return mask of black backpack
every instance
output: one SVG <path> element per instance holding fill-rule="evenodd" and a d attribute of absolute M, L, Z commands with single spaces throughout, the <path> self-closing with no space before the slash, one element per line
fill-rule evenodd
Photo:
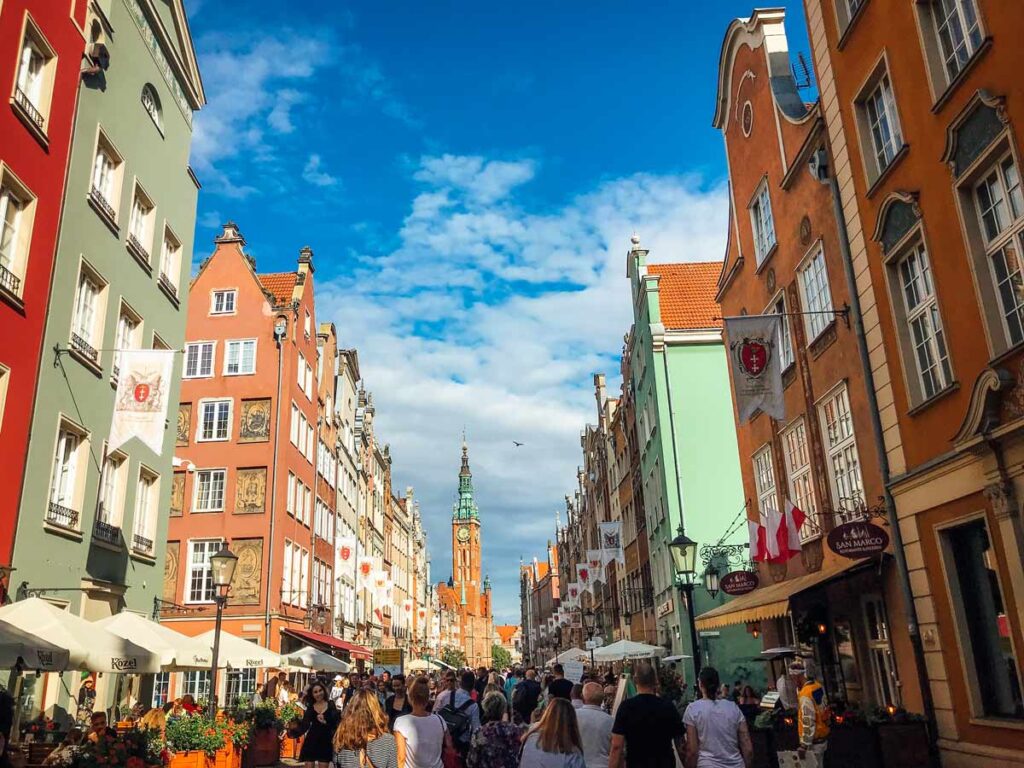
<path fill-rule="evenodd" d="M 474 703 L 471 698 L 456 708 L 450 702 L 439 710 L 438 714 L 445 722 L 454 742 L 458 746 L 467 745 L 471 736 L 472 716 L 466 712 Z"/>

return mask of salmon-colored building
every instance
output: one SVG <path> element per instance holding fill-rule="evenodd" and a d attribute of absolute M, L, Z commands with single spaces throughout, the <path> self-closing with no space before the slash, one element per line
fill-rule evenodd
<path fill-rule="evenodd" d="M 323 587 L 316 563 L 334 564 L 327 532 L 333 528 L 333 495 L 320 493 L 323 476 L 317 472 L 318 446 L 331 429 L 324 429 L 320 403 L 331 391 L 318 382 L 318 327 L 315 321 L 313 253 L 302 248 L 295 271 L 259 275 L 237 227 L 229 222 L 215 241 L 214 254 L 203 262 L 191 285 L 176 449 L 161 621 L 190 636 L 213 628 L 215 613 L 209 558 L 225 542 L 239 558 L 224 615 L 223 630 L 283 653 L 312 642 L 335 651 L 366 651 L 330 637 L 330 583 Z M 257 682 L 255 670 L 240 670 L 219 676 L 221 702 L 252 692 Z M 208 673 L 199 670 L 159 681 L 178 694 L 207 695 Z M 330 353 L 332 332 L 326 332 L 322 347 Z"/>
<path fill-rule="evenodd" d="M 1024 16 L 1020 4 L 1003 0 L 943 0 L 908 2 L 805 0 L 815 67 L 832 158 L 832 170 L 862 301 L 874 380 L 885 439 L 890 489 L 898 516 L 944 766 L 1024 766 L 1024 534 L 1020 510 L 1024 480 L 1024 266 L 1024 189 L 1020 181 L 1024 101 L 1019 75 L 1024 68 Z"/>

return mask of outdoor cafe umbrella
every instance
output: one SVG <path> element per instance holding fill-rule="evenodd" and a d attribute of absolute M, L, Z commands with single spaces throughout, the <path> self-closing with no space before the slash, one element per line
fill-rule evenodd
<path fill-rule="evenodd" d="M 196 640 L 133 612 L 125 611 L 99 620 L 93 623 L 120 637 L 138 642 L 160 656 L 162 665 L 165 670 L 209 669 L 212 661 L 212 651 Z"/>
<path fill-rule="evenodd" d="M 549 663 L 561 663 L 578 661 L 586 663 L 590 661 L 590 652 L 574 647 L 561 652 Z"/>
<path fill-rule="evenodd" d="M 442 668 L 439 662 L 435 661 L 428 661 L 424 659 L 417 659 L 411 661 L 406 664 L 406 669 L 409 671 L 421 671 L 434 670 Z"/>
<path fill-rule="evenodd" d="M 25 669 L 44 671 L 61 671 L 67 668 L 70 656 L 68 650 L 53 644 L 5 621 L 0 621 L 0 668 L 11 669 L 19 665 Z"/>
<path fill-rule="evenodd" d="M 95 672 L 126 673 L 144 674 L 161 672 L 161 661 L 158 655 L 85 619 L 58 608 L 44 600 L 32 597 L 0 608 L 0 619 L 69 652 L 67 668 Z"/>
<path fill-rule="evenodd" d="M 310 646 L 305 646 L 283 657 L 284 663 L 289 666 L 310 670 L 341 673 L 350 671 L 350 665 L 346 662 Z"/>
<path fill-rule="evenodd" d="M 251 641 L 240 638 L 221 629 L 218 653 L 218 667 L 229 667 L 233 669 L 282 667 L 285 663 L 280 655 Z M 195 638 L 204 648 L 213 649 L 215 630 L 210 630 L 199 635 Z"/>
<path fill-rule="evenodd" d="M 648 658 L 654 656 L 660 656 L 666 653 L 665 648 L 627 640 L 621 640 L 611 644 L 595 649 L 594 654 L 595 661 L 607 662 L 634 659 Z"/>

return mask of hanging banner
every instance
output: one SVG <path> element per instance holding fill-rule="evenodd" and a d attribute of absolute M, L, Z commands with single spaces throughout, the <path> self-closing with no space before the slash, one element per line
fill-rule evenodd
<path fill-rule="evenodd" d="M 620 564 L 624 564 L 624 551 L 622 546 L 621 533 L 622 521 L 599 523 L 599 533 L 603 556 L 603 565 L 616 561 Z"/>
<path fill-rule="evenodd" d="M 344 536 L 338 538 L 336 543 L 339 562 L 347 565 L 351 563 L 354 556 L 356 541 L 354 536 Z"/>
<path fill-rule="evenodd" d="M 383 605 L 389 605 L 390 601 L 390 577 L 388 571 L 381 569 L 373 570 L 371 585 L 375 595 L 377 604 Z"/>
<path fill-rule="evenodd" d="M 883 528 L 871 522 L 863 521 L 840 524 L 831 531 L 827 538 L 828 546 L 838 555 L 851 559 L 860 559 L 874 556 L 884 551 L 889 542 L 889 535 Z"/>
<path fill-rule="evenodd" d="M 426 617 L 426 609 L 423 607 L 419 607 L 417 614 L 419 620 L 423 621 Z"/>
<path fill-rule="evenodd" d="M 567 586 L 565 599 L 570 607 L 577 607 L 579 603 L 580 594 L 582 590 L 580 584 L 577 582 L 570 582 Z"/>
<path fill-rule="evenodd" d="M 366 588 L 372 584 L 372 579 L 374 567 L 373 556 L 362 556 L 358 559 L 357 566 L 357 578 L 360 588 Z"/>
<path fill-rule="evenodd" d="M 174 357 L 174 352 L 169 350 L 119 350 L 118 384 L 114 399 L 114 409 L 106 450 L 108 454 L 118 449 L 132 437 L 136 437 L 158 455 L 162 454 Z"/>
<path fill-rule="evenodd" d="M 591 573 L 589 565 L 585 564 L 578 564 L 576 567 L 577 577 L 577 581 L 582 591 L 593 593 L 591 578 Z"/>
<path fill-rule="evenodd" d="M 737 419 L 740 424 L 747 422 L 758 409 L 779 421 L 785 418 L 782 377 L 780 361 L 776 346 L 782 327 L 782 316 L 777 314 L 730 317 L 724 319 L 729 352 L 729 357 L 738 413 Z"/>
<path fill-rule="evenodd" d="M 413 609 L 413 600 L 409 599 L 405 599 L 402 604 L 402 608 L 403 612 L 406 616 L 411 616 Z"/>

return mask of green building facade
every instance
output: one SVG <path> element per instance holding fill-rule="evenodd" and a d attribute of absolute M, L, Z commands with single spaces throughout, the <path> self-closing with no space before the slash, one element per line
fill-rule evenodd
<path fill-rule="evenodd" d="M 118 373 L 118 348 L 183 349 L 197 199 L 199 185 L 189 166 L 193 116 L 205 100 L 182 0 L 93 0 L 86 26 L 90 54 L 80 87 L 33 422 L 15 542 L 11 583 L 17 599 L 37 595 L 91 621 L 127 609 L 150 615 L 162 593 L 166 533 L 174 477 L 172 467 L 176 432 L 169 420 L 159 455 L 133 438 L 109 456 L 106 450 Z M 21 712 L 74 715 L 79 675 L 67 674 L 62 686 L 53 674 L 45 686 L 40 678 L 26 678 Z M 105 675 L 97 682 L 97 708 L 112 703 L 114 675 Z M 169 403 L 178 403 L 182 359 L 179 353 L 175 355 Z"/>
<path fill-rule="evenodd" d="M 745 521 L 743 492 L 725 351 L 719 320 L 710 319 L 720 313 L 714 301 L 719 264 L 646 265 L 647 254 L 635 236 L 627 260 L 627 272 L 631 282 L 635 340 L 630 368 L 636 401 L 636 420 L 659 644 L 671 647 L 672 654 L 693 654 L 687 608 L 678 591 L 669 544 L 681 530 L 701 546 L 720 544 L 744 545 L 748 539 L 746 522 L 730 533 L 738 519 Z M 698 634 L 703 663 L 717 667 L 724 681 L 744 680 L 757 686 L 764 682 L 764 668 L 749 659 L 760 651 L 760 645 L 742 626 Z M 698 573 L 693 594 L 697 616 L 728 599 L 720 592 L 713 598 L 703 586 L 702 573 Z M 692 679 L 689 662 L 680 665 Z M 724 574 L 726 562 L 718 563 Z"/>

